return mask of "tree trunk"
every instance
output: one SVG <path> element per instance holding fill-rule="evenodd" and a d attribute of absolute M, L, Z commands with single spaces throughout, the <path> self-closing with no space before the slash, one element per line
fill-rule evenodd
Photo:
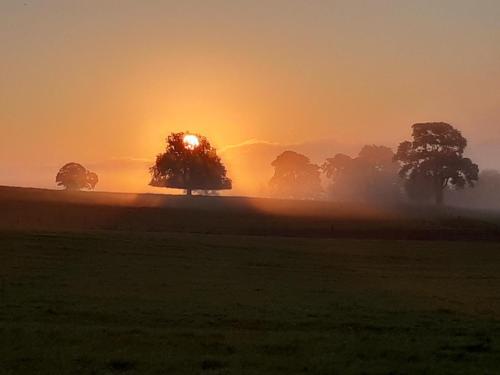
<path fill-rule="evenodd" d="M 186 195 L 188 196 L 192 196 L 192 190 L 193 189 L 189 188 L 187 189 L 186 190 Z"/>

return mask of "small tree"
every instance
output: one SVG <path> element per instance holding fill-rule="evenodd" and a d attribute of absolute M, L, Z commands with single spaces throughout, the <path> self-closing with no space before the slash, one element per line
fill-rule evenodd
<path fill-rule="evenodd" d="M 150 184 L 151 186 L 173 188 L 186 190 L 187 195 L 192 195 L 192 190 L 213 191 L 228 189 L 232 189 L 232 181 L 226 175 L 226 169 L 217 154 L 216 149 L 212 147 L 206 138 L 200 135 L 179 132 L 170 134 L 166 140 L 167 144 L 166 151 L 157 156 L 155 164 L 150 170 L 152 177 Z"/>
<path fill-rule="evenodd" d="M 80 190 L 84 189 L 93 190 L 97 184 L 99 180 L 97 174 L 89 171 L 80 164 L 71 162 L 65 165 L 60 169 L 56 177 L 56 182 L 58 186 L 63 186 L 67 190 Z"/>
<path fill-rule="evenodd" d="M 275 168 L 275 172 L 269 183 L 273 194 L 288 198 L 311 199 L 317 198 L 321 195 L 322 191 L 319 168 L 316 164 L 312 164 L 307 156 L 291 151 L 285 151 L 276 158 L 271 164 Z"/>
<path fill-rule="evenodd" d="M 394 159 L 402 164 L 399 174 L 405 181 L 408 192 L 417 193 L 416 185 L 423 187 L 427 186 L 434 197 L 436 204 L 442 205 L 444 197 L 443 190 L 449 186 L 461 189 L 468 185 L 472 187 L 478 179 L 479 167 L 468 158 L 462 157 L 467 143 L 461 132 L 446 123 L 439 122 L 435 123 L 419 123 L 412 126 L 412 133 L 413 141 L 405 141 L 400 144 Z"/>

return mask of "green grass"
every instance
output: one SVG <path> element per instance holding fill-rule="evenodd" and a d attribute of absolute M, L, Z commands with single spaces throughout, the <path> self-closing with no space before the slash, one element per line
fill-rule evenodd
<path fill-rule="evenodd" d="M 437 242 L 284 238 L 276 237 L 115 232 L 63 233 L 0 233 L 0 374 L 314 374 L 495 374 L 500 366 L 500 244 L 493 242 Z"/>

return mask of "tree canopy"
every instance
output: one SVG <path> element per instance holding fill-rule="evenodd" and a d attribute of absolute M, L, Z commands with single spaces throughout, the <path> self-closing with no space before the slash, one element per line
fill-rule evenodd
<path fill-rule="evenodd" d="M 322 191 L 319 166 L 310 162 L 309 158 L 304 155 L 291 151 L 285 151 L 276 158 L 271 164 L 275 170 L 274 174 L 269 183 L 273 195 L 287 198 L 314 199 L 321 196 Z"/>
<path fill-rule="evenodd" d="M 443 190 L 449 186 L 460 189 L 468 185 L 472 187 L 478 179 L 479 167 L 469 159 L 463 156 L 467 141 L 460 132 L 449 124 L 441 122 L 434 122 L 430 123 L 417 123 L 412 126 L 412 135 L 413 141 L 405 141 L 400 144 L 394 159 L 402 164 L 398 175 L 405 180 L 406 189 L 410 197 L 430 195 L 434 197 L 436 204 L 443 204 Z"/>
<path fill-rule="evenodd" d="M 232 189 L 232 181 L 226 176 L 227 172 L 225 167 L 216 152 L 216 149 L 211 146 L 206 137 L 196 134 L 192 134 L 180 132 L 170 134 L 166 141 L 167 144 L 165 152 L 158 155 L 155 164 L 150 170 L 152 177 L 150 184 L 151 186 L 181 189 L 185 189 L 188 195 L 191 195 L 193 190 L 208 191 L 212 191 L 228 189 Z"/>
<path fill-rule="evenodd" d="M 56 177 L 56 182 L 58 186 L 63 186 L 67 190 L 80 190 L 84 189 L 93 190 L 99 181 L 96 173 L 89 171 L 84 167 L 80 164 L 72 162 L 63 166 L 59 171 Z"/>

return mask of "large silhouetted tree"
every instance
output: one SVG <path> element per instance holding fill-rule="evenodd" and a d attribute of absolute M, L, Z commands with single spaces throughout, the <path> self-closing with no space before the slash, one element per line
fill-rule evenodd
<path fill-rule="evenodd" d="M 275 172 L 269 183 L 273 195 L 289 198 L 312 199 L 318 198 L 322 192 L 319 167 L 315 164 L 312 164 L 306 156 L 292 151 L 285 151 L 276 158 L 271 164 L 275 168 Z"/>
<path fill-rule="evenodd" d="M 437 205 L 443 204 L 444 194 L 444 189 L 449 186 L 460 189 L 468 185 L 472 187 L 478 179 L 479 167 L 469 159 L 463 156 L 467 144 L 466 140 L 459 131 L 447 123 L 438 122 L 436 123 L 419 123 L 412 126 L 412 133 L 413 141 L 405 141 L 400 144 L 394 159 L 402 164 L 399 174 L 405 180 L 407 191 L 416 194 L 426 194 L 421 190 L 425 188 L 432 194 Z"/>
<path fill-rule="evenodd" d="M 398 183 L 398 164 L 393 160 L 394 154 L 390 148 L 384 146 L 368 145 L 362 148 L 357 157 L 353 158 L 344 154 L 338 154 L 328 160 L 322 165 L 322 169 L 328 179 L 332 182 L 329 190 L 334 200 L 347 201 L 357 201 L 386 202 L 396 200 L 398 197 L 399 188 Z"/>
<path fill-rule="evenodd" d="M 58 186 L 63 186 L 67 190 L 77 190 L 86 189 L 90 190 L 94 189 L 98 182 L 98 177 L 96 173 L 88 171 L 87 169 L 80 164 L 71 162 L 65 165 L 60 169 L 56 177 L 56 182 Z"/>
<path fill-rule="evenodd" d="M 226 169 L 217 154 L 216 149 L 212 147 L 206 138 L 200 135 L 179 132 L 170 134 L 165 142 L 167 142 L 166 151 L 157 156 L 155 164 L 150 170 L 152 177 L 150 185 L 158 187 L 163 187 L 181 189 L 186 189 L 187 195 L 191 195 L 193 190 L 208 191 L 214 191 L 232 188 L 232 182 L 226 175 Z"/>

